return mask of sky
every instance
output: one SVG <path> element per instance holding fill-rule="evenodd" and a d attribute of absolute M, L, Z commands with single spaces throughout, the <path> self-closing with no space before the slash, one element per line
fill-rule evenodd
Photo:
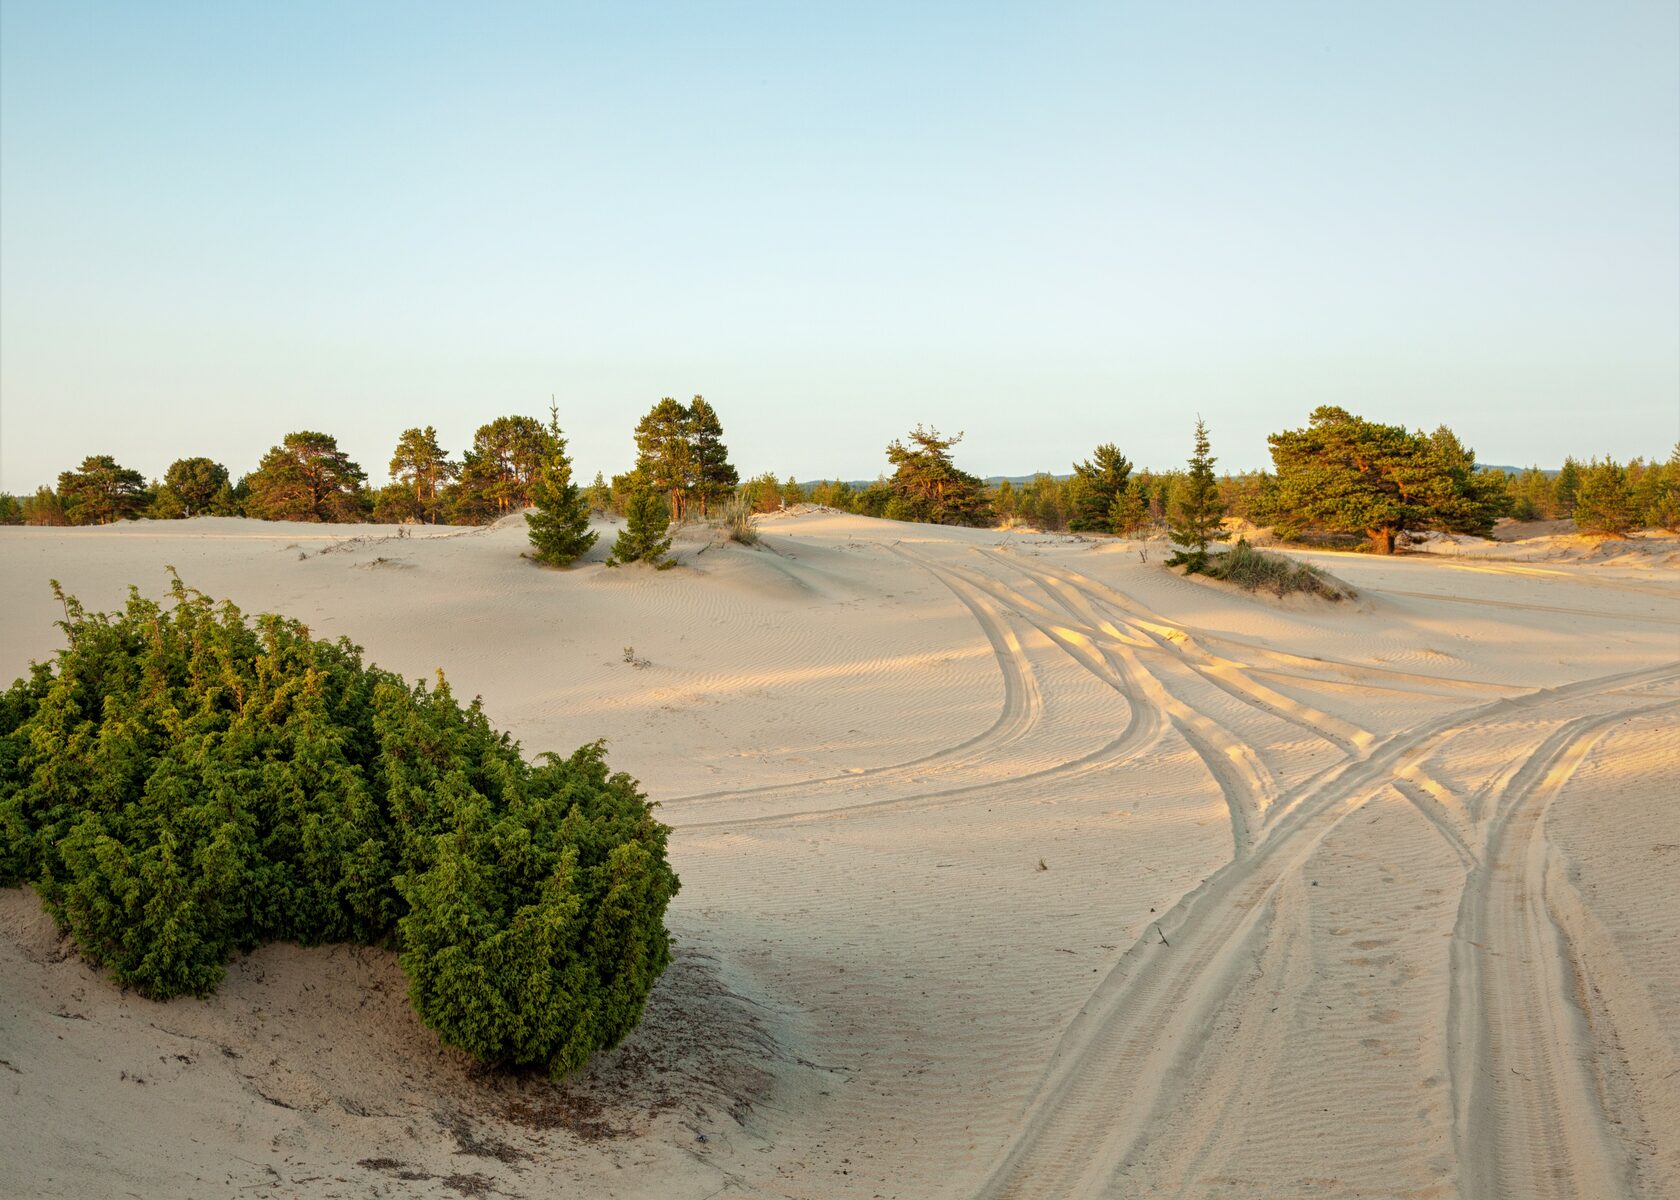
<path fill-rule="evenodd" d="M 325 430 L 380 482 L 400 431 L 430 424 L 457 454 L 478 425 L 505 413 L 544 415 L 553 395 L 582 477 L 630 466 L 634 421 L 661 396 L 708 397 L 742 473 L 871 479 L 885 467 L 884 445 L 919 421 L 966 434 L 956 460 L 979 475 L 1064 471 L 1099 442 L 1115 441 L 1140 466 L 1181 464 L 1200 413 L 1224 468 L 1264 466 L 1267 432 L 1301 425 L 1320 403 L 1414 428 L 1450 424 L 1485 462 L 1555 465 L 1566 455 L 1664 455 L 1680 435 L 1680 7 L 1668 0 L 1556 3 L 671 4 L 110 4 L 9 0 L 0 8 L 0 490 L 26 492 L 98 452 L 157 478 L 174 458 L 204 453 L 242 475 L 288 430 Z"/>

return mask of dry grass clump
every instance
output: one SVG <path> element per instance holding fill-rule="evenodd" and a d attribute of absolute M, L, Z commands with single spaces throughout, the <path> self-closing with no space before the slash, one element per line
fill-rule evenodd
<path fill-rule="evenodd" d="M 1296 592 L 1320 596 L 1335 602 L 1358 595 L 1351 586 L 1327 574 L 1315 566 L 1278 555 L 1261 552 L 1242 538 L 1227 552 L 1210 558 L 1202 573 L 1210 577 L 1232 583 L 1249 591 L 1265 590 L 1279 597 Z"/>
<path fill-rule="evenodd" d="M 737 494 L 727 501 L 722 514 L 722 527 L 728 539 L 746 545 L 756 545 L 760 540 L 751 498 L 744 494 Z"/>

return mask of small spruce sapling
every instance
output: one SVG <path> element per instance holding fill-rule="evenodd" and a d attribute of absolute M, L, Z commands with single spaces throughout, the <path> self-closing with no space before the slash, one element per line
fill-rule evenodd
<path fill-rule="evenodd" d="M 556 566 L 568 566 L 589 550 L 599 536 L 589 528 L 590 506 L 582 491 L 572 479 L 572 466 L 557 419 L 557 407 L 551 403 L 549 429 L 553 450 L 543 465 L 533 491 L 537 511 L 526 514 L 530 541 L 536 552 L 532 557 L 543 563 Z"/>
<path fill-rule="evenodd" d="M 607 564 L 611 566 L 637 561 L 648 561 L 657 565 L 670 547 L 670 510 L 664 497 L 645 486 L 640 486 L 633 492 L 628 511 L 627 523 L 616 539 Z"/>
<path fill-rule="evenodd" d="M 1208 548 L 1211 542 L 1224 540 L 1230 535 L 1220 527 L 1224 509 L 1218 490 L 1205 422 L 1197 418 L 1194 453 L 1189 460 L 1189 469 L 1174 499 L 1171 533 L 1173 540 L 1182 548 L 1168 560 L 1168 565 L 1184 566 L 1187 574 L 1204 572 L 1208 564 Z"/>

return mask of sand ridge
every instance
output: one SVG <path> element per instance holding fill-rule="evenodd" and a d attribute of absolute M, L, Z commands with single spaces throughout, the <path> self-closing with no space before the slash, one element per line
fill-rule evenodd
<path fill-rule="evenodd" d="M 756 551 L 685 530 L 676 570 L 531 567 L 517 520 L 486 531 L 343 530 L 218 520 L 64 531 L 0 530 L 0 668 L 14 674 L 56 645 L 49 577 L 95 608 L 118 604 L 128 582 L 161 595 L 165 561 L 207 592 L 353 638 L 381 665 L 417 676 L 441 667 L 533 752 L 608 735 L 613 764 L 640 777 L 675 831 L 677 968 L 659 985 L 652 1019 L 583 1092 L 475 1079 L 405 1014 L 394 964 L 373 950 L 269 948 L 234 969 L 223 995 L 159 1007 L 116 995 L 29 917 L 32 896 L 8 896 L 0 948 L 0 1082 L 30 1119 L 0 1131 L 0 1154 L 37 1195 L 217 1195 L 258 1182 L 298 1195 L 452 1194 L 668 1196 L 1667 1196 L 1680 1181 L 1680 937 L 1670 919 L 1680 855 L 1669 853 L 1680 678 L 1680 580 L 1661 541 L 1595 557 L 1514 542 L 1522 561 L 1309 555 L 1360 589 L 1357 603 L 1282 604 L 1179 578 L 1145 544 L 896 524 L 811 509 L 768 519 Z M 254 1069 L 177 1064 L 137 1108 L 121 1108 L 128 1057 L 168 1056 L 184 1013 L 243 1051 L 258 1024 L 278 1049 Z M 80 1103 L 134 1133 L 101 1145 L 56 1133 Z M 366 1059 L 355 1081 L 302 1048 L 341 1040 Z M 377 1037 L 357 1044 L 362 996 L 382 999 Z M 284 996 L 250 973 L 284 960 Z M 314 1008 L 303 986 L 321 979 L 337 1000 Z"/>

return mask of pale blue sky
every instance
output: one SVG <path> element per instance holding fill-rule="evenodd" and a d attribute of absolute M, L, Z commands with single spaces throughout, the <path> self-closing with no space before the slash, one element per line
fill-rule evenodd
<path fill-rule="evenodd" d="M 1680 29 L 1673 0 L 1537 3 L 952 5 L 108 5 L 8 0 L 0 11 L 0 488 L 21 492 L 97 451 L 156 476 L 177 455 L 211 454 L 241 474 L 288 429 L 331 431 L 378 481 L 404 426 L 433 423 L 453 452 L 494 415 L 544 412 L 552 391 L 583 473 L 627 467 L 632 423 L 660 395 L 707 395 L 742 471 L 869 478 L 884 466 L 883 445 L 918 420 L 969 432 L 958 461 L 981 474 L 1061 469 L 1106 439 L 1153 466 L 1183 461 L 1199 410 L 1227 467 L 1262 465 L 1266 436 L 1328 401 L 1406 425 L 1452 424 L 1486 461 L 1558 463 L 1565 453 L 1662 454 L 1680 435 Z"/>

